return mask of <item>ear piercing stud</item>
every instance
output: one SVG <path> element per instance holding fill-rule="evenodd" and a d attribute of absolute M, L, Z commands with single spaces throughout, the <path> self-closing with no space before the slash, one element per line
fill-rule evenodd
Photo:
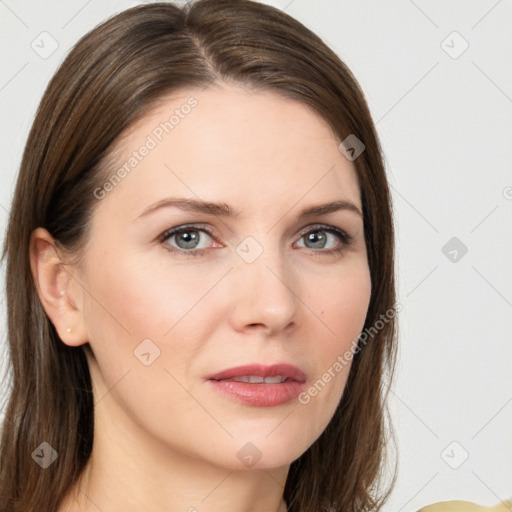
<path fill-rule="evenodd" d="M 71 332 L 71 327 L 68 327 L 66 330 L 66 332 L 69 332 L 67 333 Z"/>

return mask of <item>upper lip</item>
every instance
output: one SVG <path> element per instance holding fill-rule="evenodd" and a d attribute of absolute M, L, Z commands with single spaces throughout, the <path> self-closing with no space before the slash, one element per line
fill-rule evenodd
<path fill-rule="evenodd" d="M 250 364 L 227 369 L 217 373 L 207 376 L 205 380 L 216 380 L 227 379 L 246 376 L 255 376 L 268 377 L 281 376 L 285 378 L 289 378 L 301 383 L 306 382 L 306 375 L 298 367 L 288 364 L 275 364 L 271 365 L 255 364 Z"/>

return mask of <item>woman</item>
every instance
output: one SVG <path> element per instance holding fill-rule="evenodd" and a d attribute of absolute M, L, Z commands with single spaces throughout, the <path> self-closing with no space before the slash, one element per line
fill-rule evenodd
<path fill-rule="evenodd" d="M 385 420 L 385 400 L 395 361 L 395 301 L 391 204 L 378 141 L 363 94 L 348 69 L 322 41 L 295 20 L 273 8 L 248 1 L 203 0 L 183 8 L 159 2 L 125 11 L 90 32 L 76 45 L 48 86 L 29 136 L 20 171 L 6 240 L 8 317 L 13 386 L 2 434 L 0 487 L 1 511 L 178 510 L 197 511 L 365 511 L 381 509 L 393 485 L 382 478 L 389 433 Z"/>

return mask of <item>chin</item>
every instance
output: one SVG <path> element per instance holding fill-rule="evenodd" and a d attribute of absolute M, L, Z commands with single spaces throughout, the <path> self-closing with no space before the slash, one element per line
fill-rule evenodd
<path fill-rule="evenodd" d="M 268 432 L 251 435 L 246 434 L 241 438 L 235 439 L 231 444 L 232 448 L 223 452 L 224 458 L 226 453 L 231 451 L 236 456 L 225 461 L 230 467 L 230 469 L 243 470 L 268 470 L 288 466 L 302 455 L 311 445 L 315 439 L 304 439 L 292 431 L 283 429 L 281 435 L 273 437 L 275 433 L 268 434 Z"/>

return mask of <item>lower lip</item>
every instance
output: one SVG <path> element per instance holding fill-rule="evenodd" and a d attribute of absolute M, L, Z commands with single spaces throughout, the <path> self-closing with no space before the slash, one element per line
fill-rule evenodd
<path fill-rule="evenodd" d="M 278 406 L 297 398 L 297 397 L 303 390 L 306 384 L 295 381 L 289 381 L 277 384 L 269 384 L 263 383 L 259 384 L 255 384 L 233 381 L 223 381 L 209 380 L 212 386 L 217 390 L 240 402 L 253 406 L 260 407 L 269 407 Z"/>

